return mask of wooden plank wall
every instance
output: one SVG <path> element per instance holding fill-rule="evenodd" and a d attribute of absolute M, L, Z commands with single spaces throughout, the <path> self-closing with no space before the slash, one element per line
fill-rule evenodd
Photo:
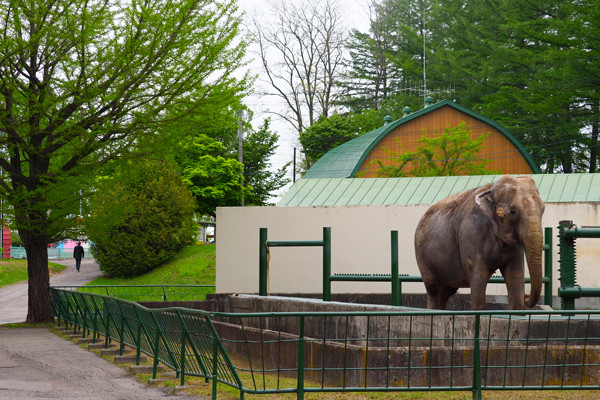
<path fill-rule="evenodd" d="M 381 160 L 386 165 L 391 165 L 390 155 L 384 148 L 394 152 L 401 153 L 415 151 L 418 145 L 417 141 L 424 136 L 438 136 L 443 133 L 447 125 L 454 127 L 464 120 L 470 128 L 474 139 L 485 133 L 491 133 L 485 141 L 482 149 L 479 154 L 482 159 L 488 160 L 487 169 L 496 170 L 504 174 L 529 174 L 533 172 L 515 146 L 501 133 L 489 125 L 449 106 L 446 106 L 403 124 L 384 137 L 370 152 L 360 167 L 357 177 L 377 177 L 378 165 L 375 160 Z M 400 146 L 396 139 L 400 138 Z"/>

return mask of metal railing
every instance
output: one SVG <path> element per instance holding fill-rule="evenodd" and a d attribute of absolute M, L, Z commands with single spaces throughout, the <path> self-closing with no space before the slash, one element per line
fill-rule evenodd
<path fill-rule="evenodd" d="M 405 274 L 399 274 L 398 239 L 398 231 L 392 229 L 390 250 L 391 274 L 341 273 L 331 274 L 331 227 L 323 227 L 323 240 L 301 240 L 269 241 L 267 228 L 260 228 L 259 235 L 259 295 L 264 296 L 271 294 L 268 289 L 270 257 L 269 247 L 296 247 L 319 246 L 323 247 L 323 264 L 322 277 L 323 283 L 322 300 L 331 302 L 331 283 L 335 281 L 342 282 L 391 282 L 391 301 L 394 306 L 402 306 L 402 282 L 423 282 L 422 276 L 412 276 Z M 544 254 L 544 275 L 541 280 L 544 285 L 544 303 L 552 308 L 552 228 L 547 227 L 545 231 L 543 248 Z M 494 276 L 490 278 L 489 283 L 504 283 L 504 277 Z M 525 283 L 530 283 L 530 277 L 525 277 Z"/>
<path fill-rule="evenodd" d="M 84 286 L 53 286 L 53 288 L 62 290 L 77 291 L 88 293 L 99 294 L 136 302 L 146 302 L 157 301 L 161 302 L 168 301 L 201 301 L 206 300 L 207 294 L 214 294 L 216 289 L 215 285 L 88 285 Z"/>
<path fill-rule="evenodd" d="M 48 248 L 48 259 L 62 259 L 73 258 L 73 249 Z M 27 257 L 25 248 L 21 246 L 11 246 L 10 253 L 10 257 L 14 259 L 26 259 Z M 85 258 L 89 259 L 93 258 L 90 251 L 86 248 L 85 254 Z"/>
<path fill-rule="evenodd" d="M 264 296 L 270 295 L 269 284 L 270 247 L 323 247 L 323 300 L 327 301 L 331 301 L 331 294 L 330 285 L 328 285 L 328 278 L 331 274 L 331 227 L 323 227 L 323 240 L 268 240 L 268 232 L 267 228 L 260 228 L 259 233 L 259 295 Z"/>
<path fill-rule="evenodd" d="M 159 361 L 176 371 L 182 386 L 188 376 L 200 377 L 212 383 L 212 398 L 216 399 L 219 382 L 240 390 L 240 399 L 246 394 L 295 393 L 298 399 L 303 399 L 305 393 L 340 392 L 469 391 L 479 400 L 483 390 L 511 390 L 600 389 L 600 311 L 479 311 L 457 312 L 444 311 L 368 312 L 219 313 L 175 308 L 150 309 L 133 302 L 108 296 L 51 287 L 52 307 L 55 318 L 73 326 L 73 330 L 91 330 L 95 338 L 102 334 L 106 343 L 112 339 L 130 347 L 153 358 L 155 378 Z"/>
<path fill-rule="evenodd" d="M 575 299 L 583 297 L 600 297 L 600 288 L 594 287 L 582 287 L 577 284 L 576 279 L 576 238 L 600 238 L 600 227 L 596 226 L 578 227 L 571 221 L 564 220 L 559 222 L 559 236 L 560 270 L 560 282 L 561 286 L 558 290 L 558 294 L 561 299 L 561 308 L 569 310 L 575 310 Z"/>

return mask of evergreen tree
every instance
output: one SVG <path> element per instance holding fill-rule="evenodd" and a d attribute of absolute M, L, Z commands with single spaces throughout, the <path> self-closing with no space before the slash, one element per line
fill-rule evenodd
<path fill-rule="evenodd" d="M 258 130 L 251 130 L 244 140 L 243 171 L 244 169 L 244 185 L 249 187 L 250 193 L 245 197 L 244 201 L 245 205 L 258 206 L 263 206 L 268 205 L 275 192 L 284 186 L 289 183 L 290 179 L 286 177 L 286 170 L 290 163 L 277 170 L 272 170 L 271 167 L 270 159 L 274 154 L 277 147 L 278 135 L 270 131 L 270 120 L 266 119 Z"/>
<path fill-rule="evenodd" d="M 133 277 L 151 271 L 177 252 L 185 245 L 190 243 L 197 229 L 194 219 L 194 202 L 190 191 L 185 187 L 174 163 L 167 160 L 136 159 L 119 165 L 110 175 L 100 178 L 96 185 L 97 190 L 91 199 L 91 214 L 86 220 L 86 233 L 93 244 L 91 250 L 100 267 L 109 277 Z"/>

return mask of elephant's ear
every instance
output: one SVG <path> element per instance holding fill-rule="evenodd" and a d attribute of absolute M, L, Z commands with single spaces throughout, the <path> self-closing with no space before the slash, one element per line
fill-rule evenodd
<path fill-rule="evenodd" d="M 496 222 L 494 216 L 495 209 L 494 202 L 493 193 L 491 190 L 487 190 L 476 195 L 475 198 L 475 203 L 483 213 L 485 215 L 496 225 Z"/>

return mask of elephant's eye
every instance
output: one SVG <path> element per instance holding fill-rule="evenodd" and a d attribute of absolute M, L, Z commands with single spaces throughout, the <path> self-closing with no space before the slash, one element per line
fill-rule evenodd
<path fill-rule="evenodd" d="M 510 214 L 514 216 L 515 215 L 518 213 L 513 209 L 511 209 L 510 212 Z"/>

